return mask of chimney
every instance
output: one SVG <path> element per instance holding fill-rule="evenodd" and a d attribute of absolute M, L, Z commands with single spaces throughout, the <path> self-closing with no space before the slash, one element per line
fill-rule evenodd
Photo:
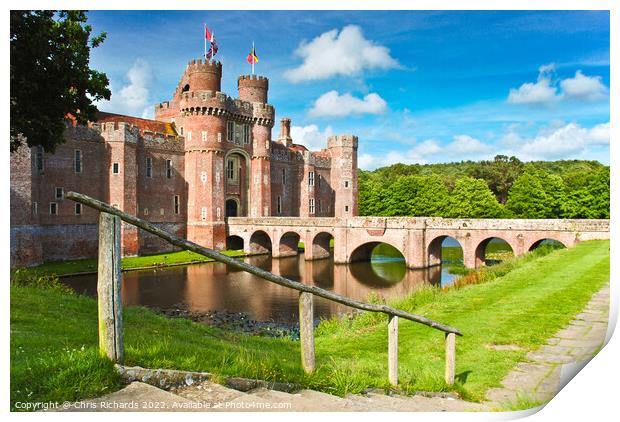
<path fill-rule="evenodd" d="M 289 148 L 292 144 L 292 139 L 290 135 L 290 125 L 291 121 L 290 118 L 282 118 L 281 120 L 281 124 L 280 135 L 278 140 L 283 144 Z"/>

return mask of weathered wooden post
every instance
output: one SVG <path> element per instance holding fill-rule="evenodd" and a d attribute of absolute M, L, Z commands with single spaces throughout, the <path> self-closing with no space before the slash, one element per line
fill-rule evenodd
<path fill-rule="evenodd" d="M 388 329 L 388 368 L 389 382 L 394 386 L 398 386 L 398 317 L 390 314 L 389 318 Z"/>
<path fill-rule="evenodd" d="M 124 357 L 121 288 L 121 222 L 119 217 L 101 211 L 99 221 L 98 272 L 97 290 L 98 296 L 98 318 L 99 346 L 101 354 L 105 355 L 116 363 L 122 364 Z"/>
<path fill-rule="evenodd" d="M 448 385 L 454 384 L 455 376 L 455 351 L 456 333 L 446 333 L 445 337 L 446 341 L 446 351 L 445 374 L 445 380 Z"/>
<path fill-rule="evenodd" d="M 302 367 L 306 373 L 310 373 L 314 371 L 315 367 L 315 353 L 314 334 L 313 311 L 313 294 L 306 292 L 300 292 L 299 299 L 299 316 L 300 338 L 300 343 Z"/>

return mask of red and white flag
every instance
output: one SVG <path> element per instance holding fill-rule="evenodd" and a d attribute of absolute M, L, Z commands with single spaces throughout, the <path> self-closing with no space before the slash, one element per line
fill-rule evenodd
<path fill-rule="evenodd" d="M 217 53 L 218 49 L 214 35 L 208 28 L 205 23 L 204 27 L 205 31 L 205 33 L 204 54 L 206 59 L 212 59 L 216 53 Z M 207 41 L 210 43 L 209 49 L 207 52 Z"/>

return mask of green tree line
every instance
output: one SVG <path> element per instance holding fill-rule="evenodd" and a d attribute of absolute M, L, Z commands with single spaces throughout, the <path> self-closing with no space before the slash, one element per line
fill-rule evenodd
<path fill-rule="evenodd" d="M 522 162 L 515 157 L 497 155 L 494 160 L 474 162 L 470 161 L 441 164 L 414 165 L 397 164 L 372 171 L 359 170 L 359 206 L 361 215 L 390 216 L 433 216 L 454 218 L 610 218 L 610 168 L 596 161 L 574 160 Z"/>

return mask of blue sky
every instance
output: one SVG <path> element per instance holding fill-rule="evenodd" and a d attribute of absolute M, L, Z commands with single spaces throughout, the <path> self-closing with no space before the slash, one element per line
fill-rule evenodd
<path fill-rule="evenodd" d="M 102 46 L 92 51 L 92 66 L 109 74 L 113 95 L 111 102 L 99 104 L 103 110 L 141 116 L 152 116 L 152 104 L 169 99 L 188 60 L 203 55 L 203 22 L 214 32 L 220 50 L 216 58 L 224 63 L 223 91 L 236 97 L 236 76 L 251 72 L 245 59 L 254 40 L 259 59 L 255 72 L 270 78 L 270 101 L 276 108 L 278 117 L 291 117 L 294 141 L 315 149 L 325 146 L 328 134 L 355 133 L 360 139 L 359 153 L 360 167 L 370 169 L 399 162 L 422 163 L 486 159 L 499 153 L 518 156 L 521 160 L 556 159 L 595 159 L 609 164 L 609 13 L 605 11 L 462 11 L 458 12 L 410 11 L 277 11 L 91 11 L 88 18 L 95 32 L 106 31 L 109 36 Z"/>

